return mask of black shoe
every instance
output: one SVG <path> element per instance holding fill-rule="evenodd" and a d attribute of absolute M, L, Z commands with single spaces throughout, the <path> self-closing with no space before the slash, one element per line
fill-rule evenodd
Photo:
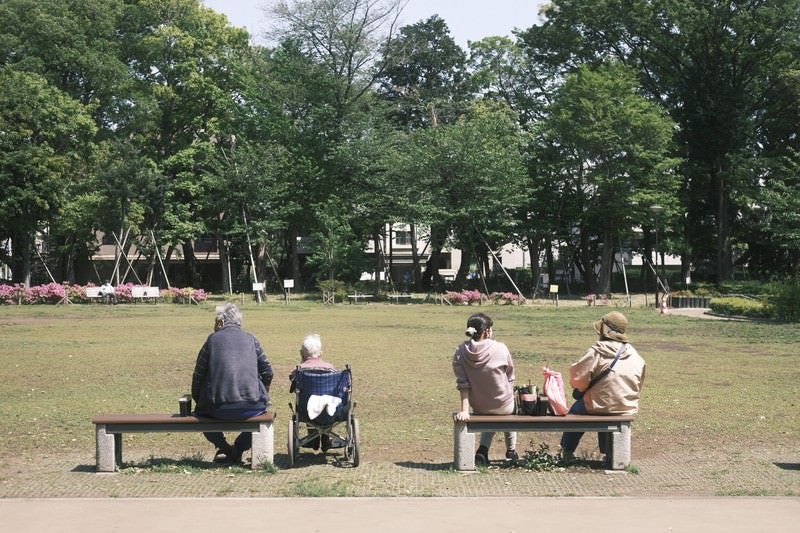
<path fill-rule="evenodd" d="M 224 446 L 217 450 L 213 462 L 220 464 L 236 464 L 241 462 L 242 453 L 236 447 L 226 443 Z"/>
<path fill-rule="evenodd" d="M 479 447 L 475 455 L 475 462 L 476 466 L 488 466 L 489 464 L 488 453 L 488 449 L 483 446 L 479 446 Z"/>
<path fill-rule="evenodd" d="M 332 443 L 330 435 L 324 434 L 321 437 L 321 449 L 323 453 L 327 452 L 332 447 Z"/>
<path fill-rule="evenodd" d="M 519 460 L 519 456 L 515 450 L 512 449 L 507 451 L 505 456 L 507 461 L 517 462 Z"/>
<path fill-rule="evenodd" d="M 227 456 L 221 449 L 217 449 L 215 453 L 215 455 L 213 459 L 213 462 L 219 464 L 223 464 L 227 462 Z"/>

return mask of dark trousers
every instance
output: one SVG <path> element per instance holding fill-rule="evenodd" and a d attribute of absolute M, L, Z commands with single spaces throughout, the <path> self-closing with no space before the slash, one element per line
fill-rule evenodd
<path fill-rule="evenodd" d="M 222 412 L 217 412 L 212 415 L 200 415 L 203 416 L 211 416 L 215 418 L 234 420 L 245 419 L 265 413 L 265 409 L 242 409 L 240 410 L 229 410 Z M 234 441 L 234 446 L 240 453 L 249 450 L 252 446 L 252 432 L 241 432 Z M 218 448 L 222 448 L 228 443 L 223 432 L 203 432 L 204 437 Z"/>
<path fill-rule="evenodd" d="M 570 453 L 574 453 L 583 435 L 583 432 L 566 432 L 562 434 L 561 445 L 563 450 Z M 589 414 L 586 409 L 585 402 L 582 400 L 576 400 L 569 410 L 569 414 Z M 607 454 L 608 448 L 608 434 L 604 433 L 598 433 L 598 442 L 600 453 Z"/>

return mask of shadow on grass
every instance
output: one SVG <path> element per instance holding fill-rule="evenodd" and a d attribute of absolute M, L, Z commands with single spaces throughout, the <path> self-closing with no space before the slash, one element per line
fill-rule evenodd
<path fill-rule="evenodd" d="M 293 468 L 289 466 L 288 454 L 275 454 L 275 465 L 282 469 L 292 469 L 305 468 L 317 466 L 329 465 L 338 468 L 353 468 L 352 464 L 344 459 L 344 453 L 336 454 L 330 454 L 307 452 L 309 453 L 299 453 L 295 459 Z"/>
<path fill-rule="evenodd" d="M 232 464 L 220 463 L 215 463 L 211 461 L 197 458 L 188 458 L 176 459 L 153 457 L 148 458 L 150 459 L 138 462 L 123 462 L 119 470 L 120 473 L 130 472 L 134 472 L 138 470 L 148 470 L 154 472 L 160 472 L 169 473 L 178 471 L 182 472 L 189 471 L 237 470 L 245 471 L 250 470 L 250 466 L 243 463 Z"/>
<path fill-rule="evenodd" d="M 405 468 L 430 471 L 448 471 L 454 469 L 453 462 L 437 463 L 427 463 L 407 461 L 403 461 L 401 462 L 396 462 L 395 465 Z"/>

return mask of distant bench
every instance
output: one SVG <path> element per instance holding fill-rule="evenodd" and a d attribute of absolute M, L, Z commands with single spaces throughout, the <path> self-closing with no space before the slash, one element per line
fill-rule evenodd
<path fill-rule="evenodd" d="M 410 301 L 413 297 L 413 294 L 393 292 L 395 293 L 390 293 L 387 295 L 390 300 L 394 300 L 394 301 L 397 305 L 401 299 Z"/>
<path fill-rule="evenodd" d="M 353 294 L 348 294 L 347 297 L 350 303 L 358 303 L 359 299 L 365 300 L 372 299 L 375 295 L 356 292 Z"/>
<path fill-rule="evenodd" d="M 85 287 L 85 295 L 90 301 L 96 299 L 101 299 L 104 297 L 101 293 L 101 287 Z"/>
<path fill-rule="evenodd" d="M 154 300 L 160 298 L 160 289 L 157 287 L 135 286 L 131 288 L 131 295 L 132 299 L 137 300 L 153 299 Z"/>
<path fill-rule="evenodd" d="M 114 472 L 117 466 L 122 464 L 122 433 L 185 432 L 240 432 L 247 431 L 252 432 L 252 453 L 251 468 L 256 469 L 266 463 L 272 463 L 274 456 L 274 414 L 270 412 L 244 420 L 224 420 L 200 417 L 194 415 L 182 416 L 175 414 L 115 414 L 98 416 L 92 419 L 96 432 L 96 463 L 98 472 Z"/>
<path fill-rule="evenodd" d="M 472 415 L 467 422 L 458 422 L 453 414 L 454 426 L 454 463 L 457 470 L 475 470 L 475 433 L 488 432 L 596 432 L 609 434 L 607 462 L 612 470 L 623 470 L 630 465 L 630 446 L 631 424 L 634 419 L 633 415 L 618 415 L 610 416 L 569 414 L 564 416 L 477 415 Z"/>

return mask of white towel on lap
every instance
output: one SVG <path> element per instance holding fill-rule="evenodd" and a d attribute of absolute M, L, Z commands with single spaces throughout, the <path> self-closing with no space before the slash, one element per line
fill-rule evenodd
<path fill-rule="evenodd" d="M 330 417 L 334 415 L 338 406 L 342 403 L 342 399 L 331 395 L 311 395 L 308 400 L 307 405 L 307 412 L 311 420 L 315 419 L 325 410 Z"/>

